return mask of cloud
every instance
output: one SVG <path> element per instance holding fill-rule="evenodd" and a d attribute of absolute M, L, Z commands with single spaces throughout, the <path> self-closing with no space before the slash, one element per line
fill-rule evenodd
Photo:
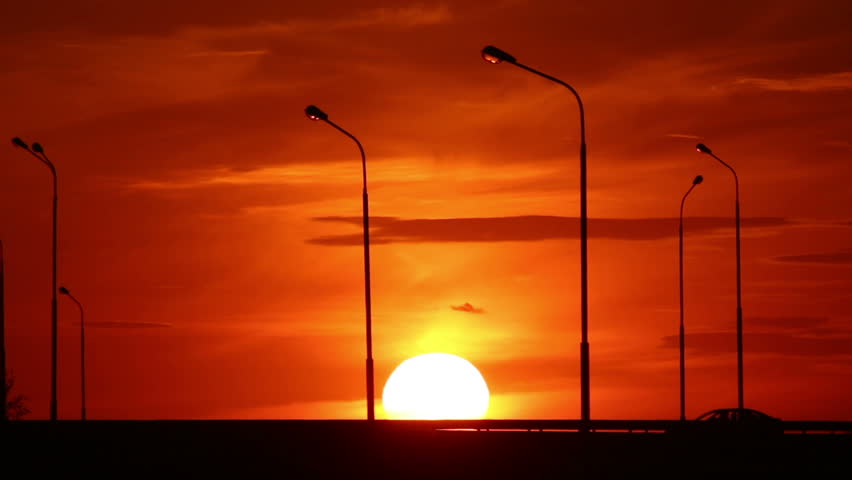
<path fill-rule="evenodd" d="M 852 142 L 846 141 L 827 141 L 823 144 L 830 147 L 833 147 L 845 149 L 852 150 Z"/>
<path fill-rule="evenodd" d="M 431 219 L 404 219 L 393 217 L 371 217 L 372 226 L 371 243 L 377 244 L 398 243 L 457 242 L 500 242 L 509 241 L 524 242 L 554 239 L 579 238 L 579 220 L 574 217 L 546 216 L 513 216 L 509 217 L 486 217 Z M 629 219 L 596 218 L 589 220 L 589 237 L 623 240 L 657 240 L 677 236 L 678 218 L 651 218 Z M 731 219 L 722 217 L 693 217 L 688 220 L 691 234 L 712 232 L 734 226 Z M 360 245 L 362 240 L 361 234 L 343 234 L 310 238 L 307 243 L 330 246 Z M 780 227 L 792 225 L 791 220 L 775 217 L 754 217 L 743 219 L 742 226 L 746 228 Z M 320 222 L 347 223 L 353 225 L 361 225 L 361 217 L 328 216 L 313 219 Z"/>
<path fill-rule="evenodd" d="M 666 134 L 667 137 L 675 138 L 688 139 L 698 140 L 702 138 L 702 137 L 696 135 L 688 134 L 683 134 L 673 133 L 671 134 Z"/>
<path fill-rule="evenodd" d="M 450 307 L 452 310 L 476 314 L 481 314 L 485 312 L 483 308 L 475 307 L 471 304 L 467 302 L 458 306 L 452 306 Z"/>
<path fill-rule="evenodd" d="M 766 327 L 772 330 L 812 330 L 816 327 L 825 325 L 830 320 L 826 317 L 754 317 L 744 320 L 748 325 L 755 328 Z"/>
<path fill-rule="evenodd" d="M 384 27 L 401 28 L 409 28 L 442 24 L 449 22 L 453 18 L 450 10 L 445 6 L 428 7 L 416 5 L 396 8 L 384 7 L 363 11 L 359 14 L 348 14 L 333 18 L 322 17 L 289 19 L 284 21 L 262 22 L 249 25 L 226 27 L 192 27 L 186 30 L 189 34 L 208 39 L 226 39 L 259 36 L 263 37 L 278 36 L 318 35 L 336 31 Z"/>
<path fill-rule="evenodd" d="M 852 329 L 827 326 L 831 320 L 825 317 L 789 316 L 791 317 L 750 317 L 743 322 L 750 333 L 744 333 L 744 349 L 751 353 L 776 354 L 792 356 L 819 356 L 852 355 Z M 736 352 L 736 335 L 732 332 L 706 332 L 704 333 L 687 334 L 685 343 L 688 349 L 710 355 Z M 662 348 L 677 348 L 679 344 L 679 337 L 675 335 L 662 337 Z"/>
<path fill-rule="evenodd" d="M 779 262 L 792 263 L 828 264 L 840 264 L 838 265 L 852 264 L 852 250 L 843 251 L 830 253 L 819 253 L 795 255 L 783 256 L 775 257 L 774 260 Z"/>
<path fill-rule="evenodd" d="M 815 335 L 772 333 L 762 333 L 744 334 L 744 350 L 751 354 L 775 354 L 806 357 L 815 356 L 825 356 L 848 355 L 852 352 L 852 331 L 839 332 L 835 331 L 830 335 Z M 731 353 L 736 352 L 736 335 L 732 332 L 710 332 L 704 333 L 687 334 L 685 340 L 686 348 L 696 352 L 711 355 Z M 662 348 L 678 348 L 680 338 L 676 335 L 662 337 Z"/>
<path fill-rule="evenodd" d="M 395 8 L 389 8 L 385 7 L 376 9 L 363 17 L 367 22 L 368 26 L 377 24 L 384 25 L 407 26 L 415 26 L 440 24 L 448 22 L 452 17 L 451 13 L 447 7 L 442 5 L 432 7 L 416 6 L 411 6 Z"/>
<path fill-rule="evenodd" d="M 317 178 L 325 172 L 325 165 L 294 165 L 285 167 L 280 166 L 255 168 L 237 171 L 231 168 L 221 168 L 189 171 L 181 179 L 153 180 L 131 180 L 127 185 L 128 190 L 179 190 L 217 186 L 276 185 L 291 185 L 296 184 L 311 185 L 317 183 Z"/>
<path fill-rule="evenodd" d="M 833 91 L 848 90 L 852 89 L 852 72 L 839 72 L 833 73 L 785 79 L 756 77 L 742 78 L 735 81 L 735 85 L 749 86 L 771 91 L 787 91 L 810 92 Z"/>
<path fill-rule="evenodd" d="M 244 56 L 257 56 L 269 54 L 269 50 L 263 49 L 259 49 L 257 50 L 208 50 L 191 53 L 187 56 L 194 57 L 200 57 L 231 56 L 239 57 Z"/>
<path fill-rule="evenodd" d="M 99 328 L 113 328 L 136 329 L 163 328 L 170 328 L 173 326 L 169 323 L 147 322 L 129 322 L 107 321 L 88 321 L 84 324 L 88 327 Z"/>

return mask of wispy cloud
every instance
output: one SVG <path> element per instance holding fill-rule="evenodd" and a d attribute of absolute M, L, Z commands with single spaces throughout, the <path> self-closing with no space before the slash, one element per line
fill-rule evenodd
<path fill-rule="evenodd" d="M 579 238 L 579 220 L 574 217 L 546 216 L 515 216 L 509 217 L 423 219 L 404 219 L 392 217 L 374 217 L 370 219 L 375 230 L 370 240 L 374 244 L 444 242 L 476 242 L 539 241 L 552 239 Z M 651 218 L 629 219 L 597 218 L 589 220 L 588 230 L 590 238 L 603 238 L 623 240 L 655 240 L 677 236 L 678 218 Z M 730 218 L 716 217 L 693 217 L 688 220 L 691 233 L 709 233 L 733 226 Z M 308 243 L 323 245 L 361 245 L 362 239 L 361 234 L 345 234 L 311 238 Z M 793 221 L 776 217 L 755 217 L 743 219 L 742 226 L 748 228 L 780 227 L 794 225 Z M 318 217 L 316 221 L 361 225 L 361 217 Z"/>
<path fill-rule="evenodd" d="M 852 142 L 846 141 L 825 141 L 824 145 L 832 147 L 840 148 L 845 149 L 852 150 Z"/>
<path fill-rule="evenodd" d="M 829 321 L 829 317 L 753 317 L 745 320 L 749 326 L 759 329 L 765 328 L 772 330 L 808 330 L 824 326 Z"/>
<path fill-rule="evenodd" d="M 755 77 L 742 78 L 735 81 L 735 85 L 751 87 L 773 91 L 788 91 L 811 92 L 832 91 L 847 90 L 852 89 L 852 72 L 839 72 L 826 74 L 807 76 L 785 79 L 777 78 Z"/>
<path fill-rule="evenodd" d="M 452 306 L 450 307 L 452 310 L 464 312 L 477 314 L 481 314 L 485 312 L 484 308 L 475 307 L 467 302 L 463 304 L 456 306 Z"/>
<path fill-rule="evenodd" d="M 130 322 L 108 321 L 87 321 L 85 325 L 88 327 L 99 328 L 138 329 L 163 328 L 172 328 L 172 325 L 168 323 L 148 322 Z"/>
<path fill-rule="evenodd" d="M 750 353 L 761 354 L 774 354 L 796 356 L 825 356 L 848 355 L 852 352 L 852 331 L 841 332 L 833 330 L 823 335 L 800 334 L 766 333 L 744 334 L 744 343 Z M 696 352 L 713 355 L 736 352 L 736 344 L 735 335 L 730 332 L 710 332 L 704 333 L 687 334 L 685 341 L 687 348 Z M 676 335 L 662 337 L 662 348 L 678 348 L 680 338 Z"/>
<path fill-rule="evenodd" d="M 342 182 L 345 186 L 352 183 L 346 181 L 361 168 L 351 162 L 339 162 L 335 157 L 318 157 L 306 162 L 295 160 L 290 163 L 245 168 L 205 167 L 181 170 L 159 178 L 137 178 L 126 180 L 119 178 L 128 190 L 183 190 L 216 186 L 308 185 L 315 187 L 322 182 Z M 375 185 L 385 182 L 413 182 L 431 180 L 429 173 L 413 165 L 418 159 L 403 157 L 373 158 L 374 165 L 382 161 L 382 167 L 371 175 L 371 184 Z M 330 171 L 335 173 L 329 176 Z M 504 177 L 494 176 L 499 179 Z"/>
<path fill-rule="evenodd" d="M 242 171 L 224 168 L 202 170 L 187 172 L 178 178 L 157 180 L 133 180 L 125 186 L 130 190 L 180 190 L 218 186 L 274 185 L 295 184 L 315 184 L 318 178 L 322 178 L 328 167 L 324 165 L 292 165 L 285 167 L 264 167 Z"/>
<path fill-rule="evenodd" d="M 257 50 L 208 50 L 196 52 L 188 54 L 189 57 L 225 57 L 230 56 L 234 57 L 255 56 L 259 56 L 268 54 L 270 50 L 262 49 Z"/>
<path fill-rule="evenodd" d="M 384 7 L 365 11 L 359 15 L 343 16 L 336 18 L 307 18 L 295 19 L 284 22 L 266 22 L 243 26 L 214 28 L 208 27 L 192 27 L 186 31 L 203 38 L 236 38 L 248 36 L 286 36 L 323 33 L 345 30 L 382 27 L 395 28 L 410 28 L 448 23 L 453 18 L 450 9 L 446 6 L 428 6 L 416 5 L 401 7 Z"/>
<path fill-rule="evenodd" d="M 416 26 L 431 25 L 445 23 L 453 17 L 448 7 L 443 5 L 433 6 L 414 5 L 416 6 L 411 6 L 392 8 L 385 7 L 376 9 L 368 13 L 361 18 L 361 21 L 367 23 L 368 26 L 373 25 Z"/>
<path fill-rule="evenodd" d="M 702 138 L 702 137 L 695 135 L 690 134 L 686 134 L 672 133 L 673 134 L 669 134 L 665 135 L 668 137 L 675 138 L 687 139 L 698 140 Z"/>
<path fill-rule="evenodd" d="M 827 253 L 816 253 L 796 255 L 780 256 L 774 258 L 777 262 L 793 263 L 827 264 L 852 264 L 852 250 L 848 250 L 844 251 Z"/>
<path fill-rule="evenodd" d="M 826 317 L 790 316 L 788 317 L 749 317 L 745 322 L 751 332 L 744 334 L 744 343 L 749 352 L 793 356 L 827 356 L 846 355 L 852 360 L 852 330 L 845 325 L 835 326 L 830 325 L 831 319 Z M 736 348 L 735 335 L 731 332 L 716 331 L 690 334 L 686 338 L 686 347 L 699 353 L 711 355 L 734 352 Z M 676 335 L 662 337 L 662 348 L 677 348 L 680 342 Z"/>

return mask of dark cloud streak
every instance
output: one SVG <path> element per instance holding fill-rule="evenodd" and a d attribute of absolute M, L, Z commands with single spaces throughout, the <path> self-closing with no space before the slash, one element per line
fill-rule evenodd
<path fill-rule="evenodd" d="M 802 330 L 812 330 L 816 327 L 823 326 L 830 320 L 826 317 L 753 317 L 745 320 L 749 325 L 757 328 L 764 327 L 772 329 L 780 329 L 787 330 L 791 329 Z"/>
<path fill-rule="evenodd" d="M 370 243 L 381 244 L 391 243 L 464 242 L 525 242 L 558 239 L 579 238 L 579 219 L 572 217 L 548 216 L 530 216 L 477 218 L 405 219 L 390 217 L 371 217 L 373 229 Z M 651 218 L 629 219 L 598 218 L 589 220 L 589 237 L 622 240 L 655 240 L 676 237 L 678 229 L 678 218 Z M 734 227 L 731 219 L 719 217 L 694 217 L 688 219 L 687 229 L 691 234 L 708 233 Z M 360 245 L 363 239 L 358 234 L 343 234 L 310 238 L 307 243 L 332 246 Z M 782 227 L 792 225 L 793 221 L 776 217 L 756 217 L 743 219 L 742 226 L 746 228 Z M 316 221 L 361 225 L 361 217 L 330 217 L 316 217 Z"/>
<path fill-rule="evenodd" d="M 810 336 L 775 333 L 765 333 L 745 334 L 743 342 L 745 350 L 750 354 L 774 354 L 806 357 L 819 356 L 852 355 L 852 332 L 846 331 L 844 336 L 836 333 L 830 336 Z M 685 341 L 686 348 L 695 352 L 711 355 L 734 353 L 736 349 L 736 338 L 733 332 L 709 332 L 706 333 L 687 334 Z M 677 348 L 680 343 L 677 335 L 663 337 L 661 347 L 666 348 Z"/>
<path fill-rule="evenodd" d="M 788 263 L 802 263 L 825 264 L 852 264 L 852 251 L 844 251 L 840 252 L 804 254 L 774 257 L 776 261 Z"/>
<path fill-rule="evenodd" d="M 173 326 L 168 323 L 146 322 L 129 322 L 107 321 L 86 321 L 86 327 L 101 328 L 135 329 L 166 328 L 170 328 Z M 78 324 L 75 326 L 79 326 L 79 322 Z"/>
<path fill-rule="evenodd" d="M 455 311 L 477 314 L 481 314 L 485 312 L 483 308 L 475 307 L 467 302 L 463 304 L 458 306 L 451 306 L 450 308 Z"/>

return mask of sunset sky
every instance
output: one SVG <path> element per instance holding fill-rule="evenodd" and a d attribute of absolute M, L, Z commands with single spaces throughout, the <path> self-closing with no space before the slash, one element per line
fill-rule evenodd
<path fill-rule="evenodd" d="M 746 405 L 784 419 L 852 420 L 852 3 L 848 1 L 639 1 L 291 2 L 282 0 L 181 2 L 35 1 L 6 4 L 0 22 L 0 138 L 0 237 L 5 248 L 7 363 L 36 418 L 48 418 L 50 367 L 50 174 L 45 167 L 6 140 L 15 136 L 43 144 L 59 175 L 59 279 L 86 307 L 89 418 L 364 418 L 364 315 L 360 158 L 355 144 L 327 125 L 305 119 L 304 107 L 314 103 L 361 140 L 367 153 L 372 231 L 373 326 L 378 417 L 383 384 L 397 364 L 418 353 L 445 352 L 463 356 L 479 368 L 491 391 L 491 418 L 579 418 L 579 135 L 577 103 L 567 90 L 513 66 L 483 63 L 479 50 L 490 43 L 575 87 L 585 103 L 588 141 L 589 281 L 592 419 L 678 418 L 678 215 L 681 198 L 698 173 L 706 179 L 687 199 L 685 229 L 687 417 L 736 404 L 734 181 L 729 170 L 694 148 L 701 141 L 738 171 L 741 191 Z M 59 297 L 59 417 L 78 418 L 80 406 L 78 311 L 70 299 Z"/>

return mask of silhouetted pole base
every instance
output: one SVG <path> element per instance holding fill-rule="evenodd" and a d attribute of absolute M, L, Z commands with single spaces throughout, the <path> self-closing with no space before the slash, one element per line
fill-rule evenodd
<path fill-rule="evenodd" d="M 737 337 L 738 359 L 738 407 L 741 409 L 745 408 L 744 405 L 743 364 L 743 346 L 742 323 L 742 308 L 737 308 L 737 327 L 738 333 Z"/>
<path fill-rule="evenodd" d="M 7 410 L 6 373 L 5 329 L 5 298 L 4 294 L 5 290 L 4 281 L 4 254 L 2 241 L 0 241 L 0 377 L 2 377 L 2 386 L 3 390 L 2 399 L 2 413 L 0 413 L 0 420 L 7 420 Z"/>
<path fill-rule="evenodd" d="M 55 297 L 52 300 L 52 328 L 51 332 L 52 346 L 51 345 L 52 356 L 51 365 L 52 363 L 51 386 L 50 421 L 54 421 L 58 420 L 57 389 L 57 373 L 56 369 L 57 361 L 57 314 L 57 301 Z"/>
<path fill-rule="evenodd" d="M 58 249 L 57 244 L 58 194 L 58 182 L 55 169 L 44 154 L 42 154 L 49 166 L 53 175 L 53 201 L 52 224 L 53 233 L 52 236 L 52 292 L 51 315 L 51 394 L 50 415 L 52 422 L 58 419 L 57 367 L 58 337 L 58 312 L 57 289 L 57 253 Z"/>
<path fill-rule="evenodd" d="M 367 377 L 367 388 L 368 396 L 367 400 L 368 406 L 368 414 L 367 418 L 369 422 L 375 420 L 374 401 L 374 392 L 373 359 L 369 357 L 366 361 Z"/>
<path fill-rule="evenodd" d="M 589 342 L 583 342 L 580 344 L 581 356 L 581 420 L 588 423 L 590 420 L 590 402 L 589 361 Z M 584 430 L 588 431 L 588 426 L 584 425 Z"/>
<path fill-rule="evenodd" d="M 367 420 L 372 422 L 375 418 L 375 411 L 374 370 L 372 348 L 372 317 L 370 255 L 369 220 L 369 203 L 366 182 L 366 159 L 361 148 L 362 154 L 363 180 L 364 180 L 362 198 L 363 229 L 364 247 L 364 270 L 366 329 L 367 357 L 366 361 L 367 397 Z M 360 149 L 359 141 L 358 145 Z"/>

